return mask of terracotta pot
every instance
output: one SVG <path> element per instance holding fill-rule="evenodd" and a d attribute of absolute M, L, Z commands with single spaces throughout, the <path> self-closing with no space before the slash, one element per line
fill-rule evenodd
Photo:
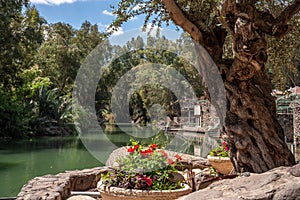
<path fill-rule="evenodd" d="M 102 185 L 99 188 L 101 196 L 103 200 L 155 200 L 173 200 L 185 195 L 189 194 L 192 190 L 187 184 L 184 184 L 184 188 L 180 189 L 172 190 L 148 190 L 127 189 L 115 187 L 109 187 Z"/>
<path fill-rule="evenodd" d="M 208 155 L 207 158 L 210 163 L 217 171 L 218 172 L 224 175 L 227 175 L 234 171 L 234 168 L 232 163 L 229 157 L 222 157 L 212 156 Z"/>

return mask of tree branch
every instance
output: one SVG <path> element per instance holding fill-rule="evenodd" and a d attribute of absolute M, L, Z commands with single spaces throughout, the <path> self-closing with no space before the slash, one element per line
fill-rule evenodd
<path fill-rule="evenodd" d="M 195 24 L 194 24 L 189 20 L 186 18 L 182 11 L 175 2 L 174 0 L 162 0 L 163 3 L 166 7 L 168 11 L 170 16 L 174 23 L 183 28 L 183 30 L 189 33 L 193 39 L 201 44 L 203 44 L 203 38 L 202 34 Z"/>
<path fill-rule="evenodd" d="M 289 28 L 287 24 L 292 17 L 297 14 L 300 10 L 300 0 L 295 0 L 285 8 L 276 19 L 269 12 L 265 12 L 257 11 L 256 16 L 255 26 L 259 27 L 263 32 L 267 34 L 272 36 L 279 37 L 283 35 L 288 32 Z"/>
<path fill-rule="evenodd" d="M 296 14 L 300 11 L 300 0 L 294 0 L 290 5 L 286 7 L 276 19 L 276 23 L 285 24 Z"/>

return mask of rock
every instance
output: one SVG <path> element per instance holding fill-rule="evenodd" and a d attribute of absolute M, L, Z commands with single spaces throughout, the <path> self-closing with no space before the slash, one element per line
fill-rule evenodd
<path fill-rule="evenodd" d="M 106 166 L 113 167 L 111 166 L 116 166 L 117 164 L 117 162 L 116 162 L 119 158 L 124 157 L 130 154 L 127 151 L 127 147 L 121 147 L 117 149 L 112 152 L 106 162 Z"/>
<path fill-rule="evenodd" d="M 300 163 L 290 168 L 288 171 L 291 175 L 298 177 L 300 177 Z"/>
<path fill-rule="evenodd" d="M 89 196 L 81 195 L 75 195 L 77 196 L 73 196 L 67 199 L 68 200 L 94 200 L 96 199 Z"/>
<path fill-rule="evenodd" d="M 194 180 L 194 184 L 195 184 L 194 188 L 197 192 L 199 190 L 207 187 L 215 181 L 215 179 L 214 181 L 215 176 L 208 173 L 204 173 L 200 172 L 202 173 L 195 174 Z"/>
<path fill-rule="evenodd" d="M 37 177 L 31 180 L 26 184 L 22 188 L 20 192 L 17 197 L 17 200 L 38 200 L 43 199 L 52 200 L 67 199 L 70 195 L 71 191 L 76 191 L 80 190 L 81 191 L 88 190 L 97 186 L 97 182 L 101 179 L 101 174 L 105 173 L 109 170 L 105 167 L 97 167 L 97 168 L 69 171 L 64 173 L 60 173 L 55 175 L 46 175 L 41 177 Z"/>
<path fill-rule="evenodd" d="M 274 200 L 291 199 L 300 199 L 300 177 L 295 176 L 291 174 L 290 169 L 294 169 L 299 167 L 295 166 L 291 168 L 287 167 L 280 167 L 261 174 L 252 174 L 248 177 L 240 177 L 233 179 L 227 179 L 212 183 L 209 187 L 195 192 L 188 195 L 180 198 L 182 200 L 194 200 L 203 199 L 207 200 L 214 199 L 212 200 L 241 199 L 253 200 L 262 199 L 270 199 Z"/>
<path fill-rule="evenodd" d="M 185 180 L 184 176 L 181 174 L 177 172 L 173 172 L 172 174 L 173 178 L 172 176 L 170 179 L 172 182 L 176 182 Z"/>
<path fill-rule="evenodd" d="M 183 165 L 183 168 L 186 169 L 203 169 L 207 168 L 211 166 L 208 160 L 205 158 L 200 157 L 187 154 L 178 153 L 173 151 L 166 150 L 167 153 L 169 157 L 173 158 L 176 154 L 179 154 L 181 156 L 182 160 L 179 161 L 179 165 Z"/>

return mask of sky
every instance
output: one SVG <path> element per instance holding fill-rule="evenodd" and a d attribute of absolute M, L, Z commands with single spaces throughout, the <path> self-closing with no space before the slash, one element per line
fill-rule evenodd
<path fill-rule="evenodd" d="M 47 21 L 49 23 L 63 22 L 72 25 L 74 28 L 79 29 L 82 23 L 86 20 L 94 24 L 98 24 L 99 30 L 105 30 L 115 17 L 112 15 L 111 11 L 110 4 L 115 5 L 118 0 L 30 0 L 31 4 L 36 6 L 40 13 Z M 142 23 L 142 19 L 135 18 L 130 21 L 137 21 L 134 23 L 127 23 L 123 28 L 129 29 L 138 28 Z M 120 35 L 122 32 L 122 28 L 119 31 Z"/>
<path fill-rule="evenodd" d="M 110 5 L 116 6 L 119 0 L 30 0 L 31 4 L 35 6 L 38 10 L 41 16 L 45 18 L 48 23 L 51 24 L 59 22 L 63 22 L 71 25 L 73 28 L 78 29 L 80 28 L 82 23 L 87 20 L 93 24 L 97 24 L 100 31 L 105 31 L 107 27 L 115 18 L 110 7 Z M 134 36 L 140 35 L 140 31 L 134 32 L 131 30 L 140 30 L 143 24 L 144 20 L 144 16 L 138 16 L 131 19 L 120 27 L 118 31 L 117 31 L 112 35 L 116 37 L 116 43 L 120 44 L 126 41 L 128 41 Z M 172 39 L 177 39 L 181 33 L 168 32 L 170 33 L 164 33 L 161 31 L 167 38 Z M 166 28 L 175 30 L 175 26 L 171 26 Z M 149 30 L 151 25 L 148 24 Z M 156 33 L 154 28 L 153 33 Z"/>
<path fill-rule="evenodd" d="M 108 25 L 112 22 L 115 17 L 111 11 L 110 5 L 117 5 L 118 0 L 30 0 L 31 4 L 36 6 L 40 13 L 40 15 L 44 17 L 48 23 L 64 22 L 70 24 L 73 28 L 79 29 L 82 23 L 86 20 L 94 24 L 98 24 L 98 26 L 100 31 L 105 30 Z M 124 30 L 130 30 L 140 28 L 143 24 L 144 16 L 139 16 L 133 18 L 123 25 L 115 35 L 124 33 Z M 175 27 L 170 27 L 173 29 Z"/>

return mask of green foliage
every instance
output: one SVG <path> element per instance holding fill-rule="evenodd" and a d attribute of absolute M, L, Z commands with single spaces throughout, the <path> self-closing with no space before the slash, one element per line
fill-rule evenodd
<path fill-rule="evenodd" d="M 34 127 L 37 134 L 46 135 L 53 135 L 57 134 L 66 135 L 73 133 L 75 134 L 74 130 L 72 129 L 72 125 L 69 124 L 73 122 L 72 103 L 70 98 L 66 96 L 60 96 L 58 92 L 58 88 L 48 90 L 46 87 L 42 86 L 39 92 L 38 100 L 35 107 L 36 115 L 31 122 L 31 125 Z"/>
<path fill-rule="evenodd" d="M 22 71 L 19 76 L 23 81 L 23 85 L 18 88 L 17 89 L 17 94 L 25 99 L 30 100 L 38 99 L 37 98 L 39 94 L 39 91 L 41 87 L 50 87 L 52 84 L 49 77 L 41 77 L 42 73 L 41 69 L 39 69 L 37 65 L 34 66 L 28 69 Z"/>
<path fill-rule="evenodd" d="M 77 30 L 73 29 L 70 25 L 59 23 L 49 25 L 34 6 L 29 5 L 28 0 L 15 0 L 13 1 L 1 1 L 0 6 L 0 43 L 1 47 L 0 52 L 0 105 L 0 123 L 2 128 L 0 132 L 0 137 L 20 137 L 31 136 L 37 134 L 54 134 L 62 132 L 66 135 L 73 131 L 70 125 L 73 121 L 73 117 L 71 111 L 71 98 L 70 94 L 77 71 L 82 61 L 93 48 L 99 44 L 103 37 L 98 31 L 97 25 L 92 25 L 88 22 L 83 23 L 81 29 Z"/>
<path fill-rule="evenodd" d="M 28 131 L 28 121 L 26 118 L 26 112 L 25 107 L 23 102 L 18 99 L 10 93 L 6 91 L 0 86 L 0 128 L 1 126 L 0 133 L 0 137 L 10 137 L 8 138 L 17 137 L 22 137 L 24 133 L 24 132 Z"/>
<path fill-rule="evenodd" d="M 229 149 L 227 144 L 224 140 L 221 144 L 221 141 L 218 146 L 210 152 L 210 156 L 225 157 L 229 157 L 228 152 L 229 154 Z"/>
<path fill-rule="evenodd" d="M 269 38 L 269 56 L 267 65 L 273 86 L 275 88 L 283 91 L 291 87 L 296 87 L 294 86 L 300 85 L 300 43 L 299 39 L 300 31 L 300 14 L 294 18 L 291 22 L 292 30 L 284 37 L 279 39 Z"/>
<path fill-rule="evenodd" d="M 281 38 L 268 37 L 268 61 L 266 65 L 274 88 L 282 90 L 285 90 L 300 84 L 300 62 L 299 51 L 300 47 L 299 40 L 299 34 L 300 30 L 299 19 L 300 15 L 297 13 L 289 23 L 291 29 L 288 34 Z M 109 34 L 131 18 L 140 15 L 144 16 L 144 27 L 151 25 L 152 27 L 156 26 L 161 27 L 164 22 L 168 26 L 171 22 L 170 14 L 162 1 L 157 0 L 153 1 L 147 0 L 135 0 L 129 1 L 125 0 L 121 0 L 116 7 L 112 7 L 114 13 L 117 17 L 111 25 Z M 186 18 L 198 27 L 205 36 L 212 34 L 219 28 L 223 28 L 228 29 L 228 27 L 223 27 L 223 24 L 220 24 L 219 19 L 229 17 L 216 15 L 221 11 L 224 1 L 218 0 L 176 0 L 177 5 L 181 10 Z M 279 13 L 293 0 L 257 0 L 255 4 L 256 9 L 263 12 L 268 11 L 275 17 L 279 15 Z M 229 30 L 223 48 L 223 58 L 233 58 L 232 36 Z M 254 1 L 236 1 L 240 4 L 252 3 Z M 234 24 L 230 24 L 229 27 L 234 27 Z"/>
<path fill-rule="evenodd" d="M 122 56 L 112 61 L 110 65 L 104 70 L 102 77 L 99 82 L 96 94 L 96 109 L 101 122 L 108 122 L 103 114 L 103 110 L 110 112 L 110 99 L 115 86 L 122 76 L 130 70 L 134 70 L 134 75 L 128 75 L 128 87 L 140 88 L 129 98 L 130 110 L 130 114 L 133 121 L 144 125 L 149 122 L 150 116 L 150 108 L 155 104 L 159 104 L 166 111 L 167 115 L 172 117 L 180 115 L 180 107 L 174 92 L 181 93 L 186 91 L 190 84 L 197 97 L 203 96 L 203 87 L 201 83 L 202 78 L 200 77 L 199 72 L 185 59 L 193 60 L 193 56 L 189 50 L 193 48 L 190 39 L 183 34 L 178 41 L 174 42 L 164 37 L 155 38 L 148 36 L 147 41 L 149 46 L 154 48 L 146 48 L 142 38 L 140 37 L 134 38 L 124 46 L 113 46 L 108 43 L 107 49 L 115 49 L 117 54 Z M 174 85 L 168 75 L 170 73 L 174 74 L 175 79 L 175 75 L 172 70 L 181 74 L 187 81 L 180 83 Z M 162 84 L 162 79 L 170 84 L 175 86 L 176 91 L 171 91 Z M 146 64 L 150 67 L 141 70 L 142 64 Z M 160 67 L 156 67 L 148 63 L 157 63 Z M 140 87 L 136 84 L 144 83 L 144 86 Z M 162 50 L 166 48 L 171 49 L 175 51 Z M 112 54 L 108 54 L 107 58 L 112 58 Z M 118 101 L 123 102 L 122 95 Z M 144 80 L 147 75 L 148 80 Z M 148 84 L 149 82 L 158 84 Z"/>

